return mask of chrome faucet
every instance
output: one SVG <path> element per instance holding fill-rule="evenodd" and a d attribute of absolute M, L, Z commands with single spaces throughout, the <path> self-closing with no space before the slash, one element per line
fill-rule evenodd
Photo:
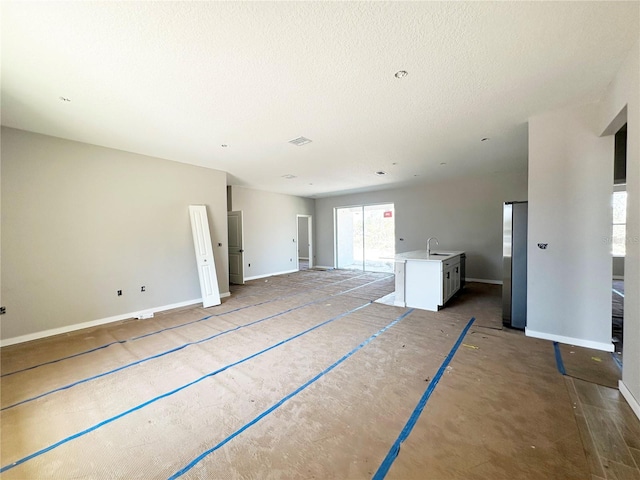
<path fill-rule="evenodd" d="M 427 241 L 427 256 L 431 255 L 430 254 L 431 249 L 430 244 L 431 240 L 435 240 L 437 246 L 438 244 L 439 246 L 439 242 L 437 238 L 435 237 L 430 237 Z"/>

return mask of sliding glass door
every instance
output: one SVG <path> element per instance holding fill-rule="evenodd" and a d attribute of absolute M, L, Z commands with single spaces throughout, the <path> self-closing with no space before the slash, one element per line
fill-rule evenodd
<path fill-rule="evenodd" d="M 336 208 L 336 264 L 337 268 L 351 269 L 380 272 L 393 272 L 393 257 L 395 253 L 395 235 L 394 204 L 379 204 L 340 208 Z"/>

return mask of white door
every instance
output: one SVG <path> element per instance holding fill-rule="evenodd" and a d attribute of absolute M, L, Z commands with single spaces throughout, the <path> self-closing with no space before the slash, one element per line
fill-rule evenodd
<path fill-rule="evenodd" d="M 244 263 L 243 256 L 243 242 L 242 219 L 242 211 L 236 211 L 232 212 L 228 212 L 228 245 L 229 267 L 229 281 L 233 284 L 244 284 L 244 271 L 243 267 Z"/>
<path fill-rule="evenodd" d="M 191 205 L 189 208 L 196 260 L 201 289 L 203 307 L 207 308 L 221 303 L 220 299 L 219 288 L 217 281 L 215 265 L 208 220 L 206 206 L 202 205 Z"/>

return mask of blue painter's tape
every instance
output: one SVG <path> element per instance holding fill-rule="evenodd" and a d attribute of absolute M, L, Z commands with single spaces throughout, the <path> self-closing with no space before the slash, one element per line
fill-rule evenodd
<path fill-rule="evenodd" d="M 213 371 L 195 380 L 166 393 L 155 397 L 145 402 L 107 419 L 95 425 L 63 439 L 49 446 L 0 468 L 0 474 L 73 440 L 89 433 L 103 426 L 113 422 L 127 415 L 143 408 L 164 398 L 168 397 L 215 375 L 263 354 L 319 328 L 332 322 L 349 315 L 372 304 L 372 300 L 366 303 L 318 324 L 301 332 L 244 358 Z"/>
<path fill-rule="evenodd" d="M 93 376 L 82 379 L 77 381 L 20 401 L 10 405 L 0 408 L 1 412 L 39 399 L 58 392 L 72 388 L 78 385 L 86 383 L 118 372 L 123 370 L 140 364 L 181 350 L 189 346 L 200 344 L 214 339 L 221 336 L 277 317 L 319 302 L 325 301 L 330 298 L 361 288 L 384 279 L 384 278 L 369 282 L 361 286 L 355 287 L 339 293 L 331 295 L 327 297 L 300 305 L 246 324 L 240 325 L 235 327 L 196 341 L 186 343 L 158 354 L 141 359 Z"/>
<path fill-rule="evenodd" d="M 563 375 L 566 375 L 566 372 L 558 342 L 554 342 L 553 344 L 554 346 L 556 363 L 558 371 Z"/>
<path fill-rule="evenodd" d="M 310 385 L 342 363 L 377 337 L 409 315 L 415 310 L 412 308 L 381 329 L 335 362 L 273 405 L 217 444 L 199 455 L 188 464 L 169 478 L 171 480 L 175 479 L 183 475 L 191 469 L 204 458 L 223 446 L 281 406 L 287 401 L 305 389 Z"/>
<path fill-rule="evenodd" d="M 35 365 L 18 370 L 2 374 L 0 378 L 12 375 L 62 361 L 94 352 L 105 348 L 115 344 L 122 344 L 158 334 L 164 332 L 207 320 L 214 317 L 219 317 L 245 309 L 262 305 L 305 293 L 309 291 L 336 285 L 350 280 L 354 280 L 366 275 L 367 273 L 335 282 L 312 289 L 304 290 L 304 291 L 282 296 L 277 298 L 253 304 L 240 307 L 214 315 L 210 315 L 194 320 L 177 325 L 150 332 L 142 335 L 123 340 L 111 342 L 107 344 L 88 350 Z"/>
<path fill-rule="evenodd" d="M 108 343 L 92 349 L 84 351 L 71 355 L 63 357 L 35 365 L 11 372 L 0 375 L 0 378 L 12 375 L 19 373 L 37 368 L 42 366 L 52 364 L 68 359 L 76 357 L 100 350 L 108 347 L 115 344 L 121 344 L 127 342 L 127 340 L 121 340 Z"/>
<path fill-rule="evenodd" d="M 267 300 L 253 304 L 236 308 L 225 312 L 200 319 L 169 327 L 156 331 L 134 337 L 128 340 L 133 341 L 148 337 L 163 332 L 179 328 L 205 320 L 212 317 L 219 317 L 242 310 L 259 306 L 302 294 L 314 289 L 304 290 L 304 291 L 278 297 L 278 298 Z M 328 286 L 333 286 L 346 281 L 356 279 L 367 274 L 363 274 L 358 276 L 333 283 L 317 288 L 324 288 Z M 318 301 L 324 301 L 326 297 Z M 362 285 L 365 286 L 369 284 L 369 283 Z M 308 305 L 307 303 L 302 306 Z M 355 288 L 361 288 L 360 286 Z M 343 294 L 341 293 L 333 295 Z M 248 326 L 249 324 L 242 326 Z"/>
<path fill-rule="evenodd" d="M 611 352 L 611 355 L 614 361 L 621 371 L 623 367 L 623 365 L 619 358 L 618 359 L 618 354 L 615 352 Z"/>
<path fill-rule="evenodd" d="M 441 365 L 436 374 L 429 384 L 426 390 L 420 399 L 413 412 L 380 466 L 372 478 L 375 480 L 381 480 L 385 477 L 400 451 L 401 442 L 402 444 L 410 434 L 430 397 L 463 340 L 466 334 L 475 320 L 475 318 L 471 318 L 461 333 L 458 339 Z"/>

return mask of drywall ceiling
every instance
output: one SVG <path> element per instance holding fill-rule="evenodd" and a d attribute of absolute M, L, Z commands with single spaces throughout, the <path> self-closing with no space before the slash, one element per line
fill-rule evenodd
<path fill-rule="evenodd" d="M 226 171 L 230 183 L 295 195 L 320 196 L 495 172 L 526 171 L 527 158 L 527 119 L 532 115 L 574 103 L 598 99 L 639 35 L 639 2 L 108 2 L 6 2 L 2 2 L 2 125 Z M 302 135 L 313 142 L 299 147 L 287 142 Z M 399 79 L 393 74 L 405 69 L 409 75 Z"/>

